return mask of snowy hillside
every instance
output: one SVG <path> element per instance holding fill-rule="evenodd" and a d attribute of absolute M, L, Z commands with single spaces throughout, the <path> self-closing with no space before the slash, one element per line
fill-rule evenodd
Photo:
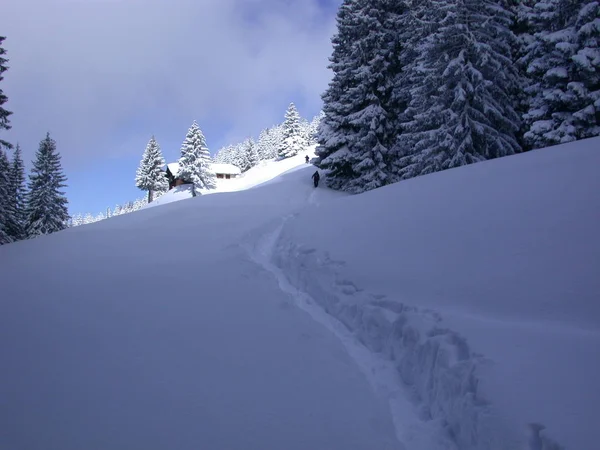
<path fill-rule="evenodd" d="M 0 356 L 3 362 L 0 448 L 15 449 L 265 449 L 548 450 L 551 438 L 566 449 L 596 450 L 600 397 L 600 238 L 599 138 L 436 173 L 354 196 L 311 186 L 312 167 L 297 161 L 271 164 L 272 173 L 284 173 L 276 178 L 257 169 L 248 170 L 246 189 L 166 204 L 36 239 L 0 247 L 0 282 L 3 287 L 0 316 Z"/>
<path fill-rule="evenodd" d="M 217 179 L 217 188 L 209 191 L 203 191 L 203 195 L 239 191 L 252 188 L 277 179 L 282 174 L 305 166 L 305 156 L 314 157 L 315 145 L 293 157 L 279 160 L 262 161 L 256 166 L 250 169 L 237 178 L 229 179 Z M 183 185 L 168 192 L 144 207 L 148 208 L 190 198 L 192 198 L 192 191 L 189 185 Z"/>

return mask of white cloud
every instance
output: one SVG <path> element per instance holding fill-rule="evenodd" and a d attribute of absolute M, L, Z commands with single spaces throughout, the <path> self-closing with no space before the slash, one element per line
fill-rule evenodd
<path fill-rule="evenodd" d="M 320 104 L 320 95 L 327 85 L 330 74 L 327 68 L 331 36 L 334 31 L 334 12 L 325 13 L 317 0 L 278 1 L 240 0 L 4 0 L 0 22 L 10 63 L 2 88 L 9 97 L 8 108 L 13 111 L 13 130 L 7 137 L 23 144 L 27 156 L 32 154 L 47 130 L 58 140 L 65 164 L 74 167 L 124 150 L 123 142 L 152 133 L 175 123 L 185 131 L 193 119 L 210 122 L 216 129 L 219 122 L 231 124 L 227 135 L 232 139 L 259 132 L 261 127 L 282 119 L 285 106 L 292 100 L 303 103 L 314 113 Z M 139 147 L 127 151 L 140 153 Z"/>

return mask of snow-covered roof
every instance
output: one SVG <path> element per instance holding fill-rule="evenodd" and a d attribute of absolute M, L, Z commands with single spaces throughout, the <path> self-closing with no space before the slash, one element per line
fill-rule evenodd
<path fill-rule="evenodd" d="M 214 172 L 218 174 L 224 174 L 237 175 L 241 174 L 241 170 L 237 167 L 231 164 L 212 164 L 211 166 Z"/>
<path fill-rule="evenodd" d="M 179 170 L 179 164 L 178 162 L 174 162 L 172 163 L 168 163 L 167 166 L 172 174 L 173 176 L 177 176 L 177 174 Z"/>
<path fill-rule="evenodd" d="M 237 167 L 231 164 L 211 164 L 211 167 L 214 173 L 221 174 L 237 175 L 241 174 L 241 170 Z M 167 163 L 167 166 L 175 178 L 178 174 L 179 168 L 179 163 L 177 162 Z"/>

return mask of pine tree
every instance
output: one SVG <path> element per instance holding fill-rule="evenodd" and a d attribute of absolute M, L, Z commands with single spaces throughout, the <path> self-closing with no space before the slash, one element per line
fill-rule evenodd
<path fill-rule="evenodd" d="M 534 81 L 528 90 L 532 98 L 529 110 L 524 118 L 529 128 L 524 138 L 534 149 L 600 135 L 600 26 L 600 6 L 597 1 L 583 0 L 545 0 L 538 2 L 532 9 L 530 19 L 536 27 L 534 39 L 530 44 L 523 59 L 527 64 L 528 72 Z"/>
<path fill-rule="evenodd" d="M 514 16 L 514 20 L 511 29 L 516 38 L 513 42 L 513 47 L 512 52 L 514 64 L 517 70 L 520 81 L 518 88 L 514 94 L 516 101 L 515 109 L 519 117 L 523 118 L 530 106 L 530 97 L 528 92 L 533 82 L 527 71 L 527 64 L 524 59 L 528 48 L 534 40 L 535 27 L 532 18 L 532 12 L 537 0 L 507 0 Z M 521 127 L 517 134 L 519 144 L 523 151 L 527 151 L 532 148 L 524 138 L 524 135 L 527 130 L 527 125 L 525 121 L 521 119 Z"/>
<path fill-rule="evenodd" d="M 332 40 L 334 47 L 329 66 L 334 74 L 328 88 L 322 97 L 324 104 L 323 110 L 324 114 L 319 127 L 316 165 L 325 171 L 327 186 L 356 193 L 382 186 L 392 181 L 389 163 L 392 156 L 391 150 L 396 143 L 399 112 L 393 92 L 396 78 L 401 70 L 400 61 L 401 43 L 399 39 L 402 21 L 407 9 L 404 1 L 393 0 L 345 0 L 339 10 L 337 18 L 338 31 Z"/>
<path fill-rule="evenodd" d="M 302 117 L 300 117 L 299 126 L 300 124 L 300 132 L 301 138 L 303 145 L 303 149 L 309 145 L 310 137 L 310 123 L 306 118 Z"/>
<path fill-rule="evenodd" d="M 270 149 L 270 153 L 268 159 L 274 159 L 278 158 L 279 148 L 281 148 L 283 144 L 285 138 L 283 129 L 284 127 L 283 123 L 271 128 L 269 134 L 270 143 L 269 147 Z"/>
<path fill-rule="evenodd" d="M 7 110 L 3 106 L 8 100 L 7 96 L 4 94 L 2 89 L 0 87 L 0 130 L 7 130 L 11 129 L 10 120 L 9 118 L 13 113 Z M 7 53 L 3 47 L 3 42 L 6 38 L 0 35 L 0 82 L 4 79 L 3 74 L 8 68 L 7 64 L 8 60 L 3 56 Z M 0 138 L 0 151 L 3 147 L 10 149 L 12 148 L 12 144 Z"/>
<path fill-rule="evenodd" d="M 246 171 L 255 166 L 259 163 L 259 159 L 257 150 L 257 146 L 252 138 L 249 138 L 244 141 L 243 145 L 246 165 Z"/>
<path fill-rule="evenodd" d="M 166 164 L 159 145 L 153 135 L 148 143 L 139 166 L 136 173 L 136 186 L 140 189 L 148 192 L 148 203 L 152 202 L 154 192 L 166 192 L 169 186 L 167 178 L 163 168 Z"/>
<path fill-rule="evenodd" d="M 26 221 L 25 212 L 25 174 L 23 161 L 22 159 L 20 146 L 17 143 L 9 171 L 8 212 L 9 212 L 6 230 L 9 236 L 15 241 L 27 238 L 25 226 Z"/>
<path fill-rule="evenodd" d="M 11 216 L 10 205 L 10 189 L 9 166 L 9 162 L 3 149 L 0 146 L 0 245 L 6 244 L 12 242 L 13 240 L 9 233 L 9 224 L 15 219 Z"/>
<path fill-rule="evenodd" d="M 307 145 L 310 146 L 317 144 L 317 140 L 319 125 L 324 116 L 324 112 L 320 110 L 320 113 L 313 118 L 309 124 L 307 132 L 308 136 L 307 137 Z"/>
<path fill-rule="evenodd" d="M 283 138 L 278 149 L 278 156 L 281 158 L 288 158 L 296 155 L 305 148 L 305 143 L 302 137 L 302 133 L 300 125 L 300 116 L 293 102 L 291 102 L 287 110 L 285 116 L 285 120 L 282 128 Z"/>
<path fill-rule="evenodd" d="M 225 146 L 219 150 L 215 156 L 215 161 L 216 163 L 225 164 L 231 164 L 232 154 L 231 156 L 232 147 L 230 146 Z"/>
<path fill-rule="evenodd" d="M 83 225 L 83 216 L 79 213 L 76 214 L 72 216 L 71 226 L 74 227 L 78 226 Z"/>
<path fill-rule="evenodd" d="M 66 177 L 63 173 L 60 162 L 60 156 L 56 148 L 56 143 L 48 134 L 40 143 L 29 178 L 28 189 L 26 197 L 26 214 L 27 234 L 29 238 L 52 233 L 65 229 L 69 219 L 67 207 L 68 201 L 61 189 L 66 187 Z"/>
<path fill-rule="evenodd" d="M 221 149 L 215 158 L 215 161 L 219 163 L 230 164 L 234 165 L 242 169 L 244 166 L 244 158 L 242 153 L 241 144 L 237 144 L 235 145 L 229 145 Z"/>
<path fill-rule="evenodd" d="M 248 150 L 251 145 L 249 140 L 245 140 L 235 146 L 235 153 L 234 151 L 235 156 L 236 166 L 238 166 L 242 172 L 246 172 L 248 170 L 252 167 L 249 158 L 249 154 Z"/>
<path fill-rule="evenodd" d="M 216 188 L 216 176 L 211 167 L 211 162 L 210 153 L 207 147 L 205 137 L 195 120 L 189 129 L 181 148 L 181 155 L 179 161 L 179 169 L 178 176 L 184 180 L 193 184 L 193 195 L 195 196 L 203 190 L 213 189 Z"/>
<path fill-rule="evenodd" d="M 413 110 L 413 120 L 405 124 L 400 140 L 402 147 L 413 149 L 413 154 L 399 162 L 400 177 L 408 178 L 497 157 L 511 155 L 521 150 L 517 138 L 521 120 L 515 110 L 517 101 L 513 96 L 519 83 L 518 75 L 513 65 L 511 50 L 514 36 L 510 29 L 512 18 L 511 13 L 496 0 L 433 0 L 435 14 L 440 14 L 439 28 L 424 41 L 419 51 L 420 55 L 415 66 L 417 83 L 412 89 L 412 97 L 410 105 Z"/>
<path fill-rule="evenodd" d="M 138 199 L 137 199 L 133 202 L 132 211 L 136 211 L 142 209 L 146 204 L 146 202 L 144 198 L 140 198 Z"/>
<path fill-rule="evenodd" d="M 10 210 L 11 201 L 10 194 L 11 190 L 10 186 L 9 165 L 7 157 L 4 152 L 4 148 L 13 148 L 10 143 L 0 138 L 0 245 L 8 243 L 12 241 L 9 228 L 11 222 L 15 219 Z M 13 113 L 7 110 L 2 106 L 8 101 L 7 97 L 0 87 L 0 130 L 7 130 L 11 129 L 9 116 Z M 3 73 L 8 69 L 7 64 L 8 60 L 4 56 L 6 53 L 2 45 L 5 37 L 0 36 L 0 83 L 3 79 Z"/>
<path fill-rule="evenodd" d="M 272 128 L 262 129 L 257 144 L 257 151 L 259 160 L 262 161 L 269 160 L 274 158 L 277 152 L 277 148 L 275 145 L 275 138 L 274 133 Z"/>

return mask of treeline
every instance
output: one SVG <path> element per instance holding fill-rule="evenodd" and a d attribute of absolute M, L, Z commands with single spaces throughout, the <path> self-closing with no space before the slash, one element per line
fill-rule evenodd
<path fill-rule="evenodd" d="M 326 183 L 333 188 L 357 193 L 421 175 L 525 151 L 600 135 L 600 7 L 598 1 L 580 0 L 344 0 L 338 12 L 330 67 L 334 76 L 323 96 L 324 116 L 319 129 L 316 166 L 324 170 Z"/>
<path fill-rule="evenodd" d="M 66 177 L 63 172 L 56 144 L 49 134 L 41 141 L 30 172 L 27 183 L 20 145 L 15 146 L 0 138 L 0 245 L 51 233 L 65 229 L 69 222 L 67 199 L 62 189 L 66 187 Z M 12 126 L 10 120 L 12 113 L 3 107 L 8 99 L 0 87 L 0 130 L 9 130 Z M 3 74 L 8 68 L 5 56 L 6 52 L 2 45 L 5 38 L 0 36 L 0 83 L 3 79 Z M 7 155 L 6 150 L 13 151 L 12 158 Z"/>
<path fill-rule="evenodd" d="M 310 122 L 300 116 L 294 103 L 291 102 L 285 114 L 285 119 L 283 123 L 262 130 L 257 140 L 249 138 L 237 144 L 227 146 L 219 150 L 215 157 L 215 162 L 236 165 L 243 173 L 263 161 L 294 156 L 309 146 L 316 144 L 316 137 L 318 126 L 323 114 L 316 115 Z"/>
<path fill-rule="evenodd" d="M 116 216 L 125 214 L 139 210 L 148 204 L 146 196 L 135 200 L 127 202 L 122 205 L 116 205 L 114 209 L 108 208 L 104 212 L 93 215 L 90 213 L 82 214 L 80 213 L 74 214 L 69 222 L 69 226 L 71 227 L 93 223 Z"/>
<path fill-rule="evenodd" d="M 203 191 L 216 188 L 215 176 L 210 169 L 211 162 L 234 164 L 243 172 L 263 161 L 294 156 L 316 142 L 317 129 L 323 113 L 314 117 L 310 122 L 299 115 L 294 103 L 290 103 L 285 115 L 285 120 L 280 124 L 263 130 L 256 141 L 250 138 L 238 144 L 224 147 L 218 151 L 215 157 L 211 159 L 204 135 L 195 121 L 189 129 L 180 150 L 179 173 L 173 175 L 189 180 L 194 187 L 193 193 L 199 196 Z M 136 211 L 168 191 L 168 183 L 165 173 L 166 160 L 156 139 L 153 135 L 147 145 L 136 173 L 136 186 L 142 190 L 148 192 L 147 198 L 140 198 L 123 205 L 117 205 L 113 210 L 109 208 L 97 214 L 74 214 L 69 226 L 77 226 L 92 223 L 118 215 Z"/>
<path fill-rule="evenodd" d="M 92 223 L 112 217 L 136 211 L 142 208 L 168 191 L 169 184 L 166 172 L 166 162 L 156 138 L 152 136 L 147 144 L 136 172 L 135 181 L 136 187 L 147 192 L 147 198 L 140 198 L 122 205 L 118 205 L 112 210 L 108 207 L 105 212 L 94 215 L 88 213 L 74 215 L 71 225 L 76 226 Z M 193 186 L 193 195 L 200 195 L 203 191 L 216 188 L 216 176 L 210 169 L 211 159 L 204 135 L 195 120 L 188 130 L 180 151 L 180 158 L 178 159 L 179 171 L 173 175 L 185 180 Z"/>

